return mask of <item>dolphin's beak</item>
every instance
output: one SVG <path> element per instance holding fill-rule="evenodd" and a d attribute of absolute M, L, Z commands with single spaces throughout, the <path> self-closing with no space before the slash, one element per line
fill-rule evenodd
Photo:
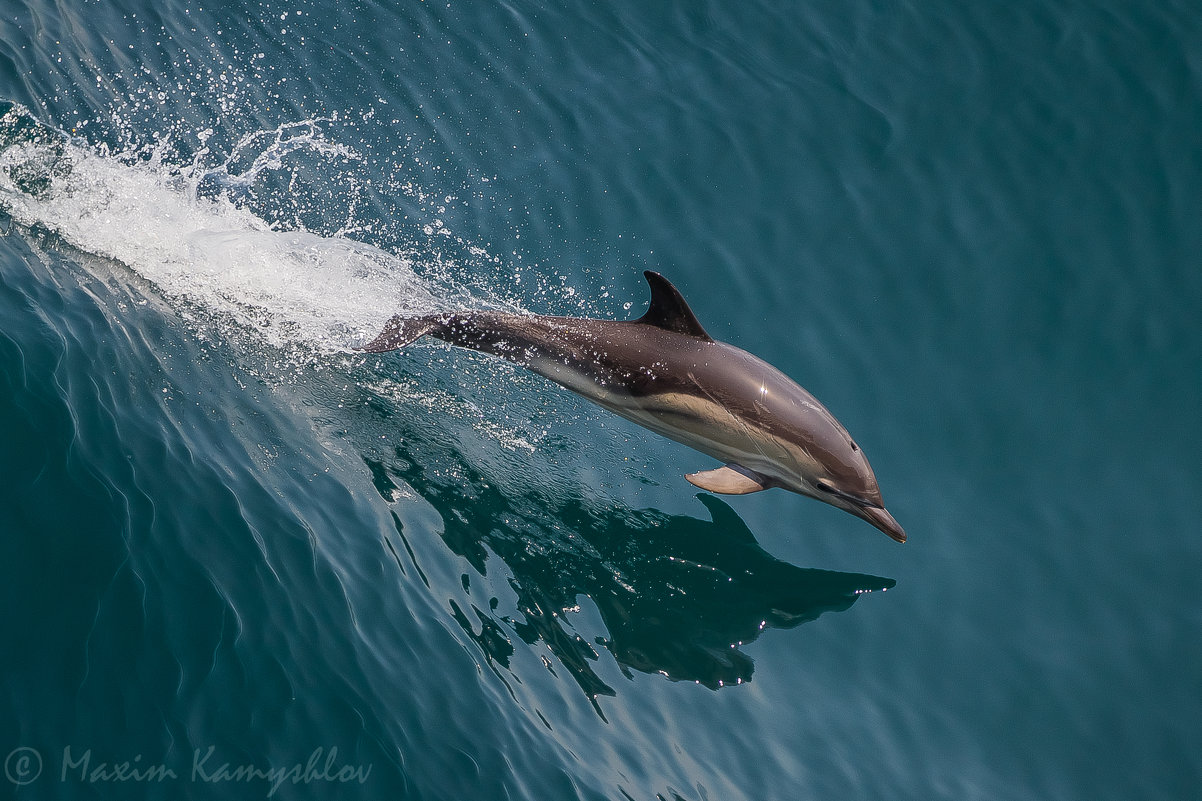
<path fill-rule="evenodd" d="M 861 517 L 899 543 L 905 543 L 906 535 L 902 528 L 887 510 L 882 507 L 868 506 L 862 506 L 855 510 Z"/>

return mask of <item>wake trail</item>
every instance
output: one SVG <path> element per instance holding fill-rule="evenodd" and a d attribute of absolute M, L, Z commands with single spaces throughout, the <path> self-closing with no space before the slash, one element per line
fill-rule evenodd
<path fill-rule="evenodd" d="M 427 314 L 447 307 L 433 286 L 415 272 L 413 260 L 343 236 L 323 236 L 303 230 L 281 230 L 230 198 L 229 187 L 243 187 L 266 172 L 283 169 L 286 156 L 303 150 L 318 157 L 351 159 L 355 151 L 324 140 L 316 121 L 293 123 L 246 138 L 224 163 L 213 169 L 200 169 L 197 158 L 191 165 L 171 166 L 156 158 L 123 158 L 95 150 L 36 120 L 22 106 L 0 101 L 0 207 L 21 226 L 48 230 L 82 251 L 118 261 L 159 288 L 164 295 L 197 304 L 260 334 L 274 346 L 299 346 L 318 352 L 343 352 L 375 336 L 392 314 Z"/>

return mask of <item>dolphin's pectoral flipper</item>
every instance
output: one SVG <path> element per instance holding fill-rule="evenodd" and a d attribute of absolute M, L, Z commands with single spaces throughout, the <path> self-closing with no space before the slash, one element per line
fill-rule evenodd
<path fill-rule="evenodd" d="M 375 339 L 358 349 L 365 352 L 378 353 L 402 348 L 439 327 L 439 323 L 436 319 L 427 317 L 407 318 L 399 316 L 393 316 L 385 326 L 383 330 Z"/>
<path fill-rule="evenodd" d="M 716 469 L 685 475 L 686 480 L 698 487 L 719 494 L 747 494 L 767 489 L 770 484 L 767 480 L 752 471 L 735 464 L 731 464 Z"/>

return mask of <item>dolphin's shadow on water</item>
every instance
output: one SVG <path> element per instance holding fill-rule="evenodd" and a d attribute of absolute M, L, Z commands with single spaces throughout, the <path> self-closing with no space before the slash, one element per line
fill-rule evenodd
<path fill-rule="evenodd" d="M 496 614 L 496 598 L 484 610 L 471 603 L 467 611 L 451 600 L 452 614 L 493 665 L 507 668 L 514 650 L 509 631 L 531 646 L 541 640 L 555 654 L 596 707 L 596 696 L 616 694 L 591 666 L 599 657 L 597 645 L 609 651 L 628 678 L 632 670 L 700 683 L 713 689 L 750 680 L 754 660 L 740 649 L 767 628 L 789 628 L 850 607 L 861 593 L 894 587 L 895 580 L 868 575 L 796 567 L 775 558 L 760 548 L 747 526 L 727 504 L 708 494 L 697 495 L 710 513 L 712 520 L 590 503 L 578 496 L 567 500 L 502 492 L 485 481 L 461 456 L 435 446 L 434 450 L 455 464 L 430 467 L 424 443 L 409 442 L 381 460 L 364 457 L 380 495 L 392 501 L 400 479 L 434 506 L 443 519 L 445 543 L 484 576 L 489 551 L 504 560 L 523 620 Z M 593 599 L 609 635 L 590 642 L 574 631 L 562 610 L 574 608 L 581 593 Z M 409 548 L 400 518 L 393 515 L 404 548 Z M 456 475 L 453 483 L 439 475 Z"/>

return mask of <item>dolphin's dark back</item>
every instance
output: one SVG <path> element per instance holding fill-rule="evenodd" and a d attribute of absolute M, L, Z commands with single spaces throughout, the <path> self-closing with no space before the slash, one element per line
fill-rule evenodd
<path fill-rule="evenodd" d="M 567 368 L 615 391 L 637 396 L 679 388 L 663 383 L 667 374 L 647 366 L 654 354 L 683 347 L 691 350 L 719 344 L 710 339 L 678 334 L 644 321 L 613 321 L 481 311 L 406 318 L 398 316 L 391 319 L 380 335 L 360 349 L 366 352 L 377 353 L 403 348 L 422 336 L 429 335 L 454 345 L 498 356 L 558 381 L 555 365 Z"/>

